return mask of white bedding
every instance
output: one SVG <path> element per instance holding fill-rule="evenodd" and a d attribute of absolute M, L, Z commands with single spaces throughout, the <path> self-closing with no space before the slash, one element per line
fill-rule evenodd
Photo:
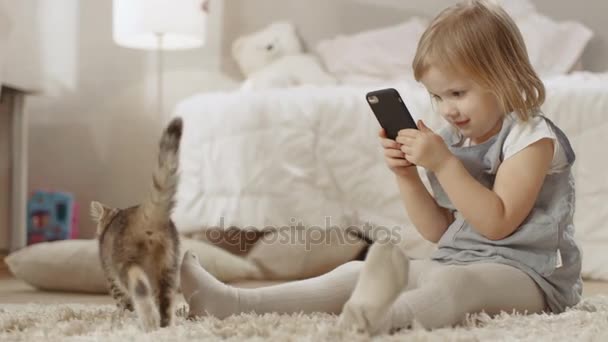
<path fill-rule="evenodd" d="M 544 110 L 567 134 L 576 153 L 576 160 L 574 168 L 574 176 L 576 184 L 576 201 L 575 221 L 576 237 L 583 251 L 583 276 L 589 279 L 608 280 L 608 155 L 607 151 L 608 147 L 608 73 L 598 74 L 580 72 L 567 76 L 561 76 L 547 80 L 548 96 Z"/>
<path fill-rule="evenodd" d="M 431 127 L 437 129 L 442 125 L 441 118 L 433 113 L 427 93 L 418 84 L 400 83 L 360 87 L 305 87 L 248 92 L 205 93 L 191 97 L 178 104 L 173 115 L 184 117 L 185 125 L 181 155 L 181 179 L 174 218 L 179 229 L 184 232 L 198 231 L 210 226 L 232 226 L 256 228 L 294 226 L 301 222 L 305 227 L 354 226 L 367 231 L 365 222 L 390 228 L 401 236 L 413 256 L 424 256 L 434 247 L 429 243 L 423 242 L 406 217 L 393 176 L 384 164 L 377 138 L 378 125 L 363 97 L 367 91 L 391 85 L 399 90 L 413 115 L 424 120 Z M 608 253 L 602 256 L 601 249 L 608 248 L 608 164 L 605 151 L 608 141 L 608 75 L 579 73 L 546 80 L 548 99 L 542 110 L 568 134 L 577 153 L 575 173 L 577 184 L 577 208 L 575 220 L 578 238 L 583 248 L 585 274 L 590 277 L 608 279 Z M 376 233 L 367 232 L 374 239 Z"/>

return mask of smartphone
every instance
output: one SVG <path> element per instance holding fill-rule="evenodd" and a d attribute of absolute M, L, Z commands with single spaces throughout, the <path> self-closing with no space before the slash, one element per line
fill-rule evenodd
<path fill-rule="evenodd" d="M 408 128 L 417 129 L 416 123 L 397 90 L 393 88 L 388 88 L 370 92 L 366 94 L 366 99 L 371 109 L 375 115 L 381 127 L 385 130 L 387 138 L 395 140 L 400 130 Z"/>

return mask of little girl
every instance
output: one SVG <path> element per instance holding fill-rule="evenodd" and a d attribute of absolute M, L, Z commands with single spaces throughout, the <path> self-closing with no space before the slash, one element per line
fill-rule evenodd
<path fill-rule="evenodd" d="M 530 64 L 522 37 L 514 22 L 501 7 L 482 0 L 463 1 L 445 10 L 434 19 L 421 38 L 413 64 L 415 78 L 425 86 L 449 127 L 436 134 L 419 121 L 419 129 L 403 129 L 395 140 L 388 139 L 380 131 L 386 162 L 395 175 L 407 213 L 423 237 L 438 244 L 438 249 L 429 260 L 409 260 L 398 246 L 379 242 L 372 246 L 365 262 L 349 262 L 320 277 L 259 289 L 238 289 L 223 284 L 207 273 L 189 252 L 185 255 L 181 273 L 182 289 L 194 316 L 207 313 L 222 318 L 235 313 L 248 312 L 308 313 L 317 311 L 340 313 L 340 324 L 374 334 L 407 327 L 415 320 L 429 329 L 457 324 L 468 314 L 484 311 L 489 314 L 517 311 L 523 313 L 550 311 L 557 313 L 579 302 L 582 290 L 580 252 L 573 239 L 574 186 L 571 174 L 574 153 L 564 133 L 539 112 L 545 96 L 544 86 Z M 426 170 L 434 196 L 425 189 L 414 164 Z"/>

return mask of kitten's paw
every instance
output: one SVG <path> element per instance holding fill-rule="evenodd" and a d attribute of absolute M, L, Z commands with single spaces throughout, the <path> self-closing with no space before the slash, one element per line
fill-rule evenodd
<path fill-rule="evenodd" d="M 175 315 L 176 317 L 187 318 L 189 313 L 189 308 L 187 304 L 182 304 L 182 305 L 178 307 L 175 313 Z"/>
<path fill-rule="evenodd" d="M 134 308 L 131 300 L 125 297 L 121 297 L 118 302 L 117 305 L 118 309 L 120 310 L 132 312 L 134 311 Z"/>
<path fill-rule="evenodd" d="M 112 329 L 115 329 L 122 328 L 125 319 L 128 313 L 126 310 L 121 308 L 117 307 L 115 311 L 112 313 L 111 318 L 111 325 Z"/>
<path fill-rule="evenodd" d="M 160 318 L 157 312 L 148 312 L 140 317 L 140 323 L 141 327 L 144 332 L 150 332 L 155 330 L 159 328 L 160 326 Z"/>
<path fill-rule="evenodd" d="M 175 323 L 175 316 L 174 314 L 170 314 L 168 317 L 162 318 L 161 319 L 160 326 L 161 328 L 170 327 L 174 325 Z"/>

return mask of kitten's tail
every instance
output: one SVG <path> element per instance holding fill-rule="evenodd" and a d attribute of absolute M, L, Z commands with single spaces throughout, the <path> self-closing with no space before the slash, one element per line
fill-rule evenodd
<path fill-rule="evenodd" d="M 128 289 L 136 313 L 139 319 L 141 327 L 144 331 L 148 332 L 159 328 L 160 324 L 160 316 L 157 307 L 156 307 L 152 289 L 148 278 L 144 271 L 139 266 L 134 265 L 127 271 L 128 283 Z"/>
<path fill-rule="evenodd" d="M 144 202 L 143 209 L 143 213 L 147 218 L 156 217 L 163 219 L 168 219 L 173 208 L 175 195 L 178 181 L 179 152 L 180 144 L 183 128 L 183 123 L 181 118 L 174 118 L 165 129 L 161 137 L 159 145 L 158 164 L 153 174 L 153 185 L 151 193 L 148 199 Z"/>

